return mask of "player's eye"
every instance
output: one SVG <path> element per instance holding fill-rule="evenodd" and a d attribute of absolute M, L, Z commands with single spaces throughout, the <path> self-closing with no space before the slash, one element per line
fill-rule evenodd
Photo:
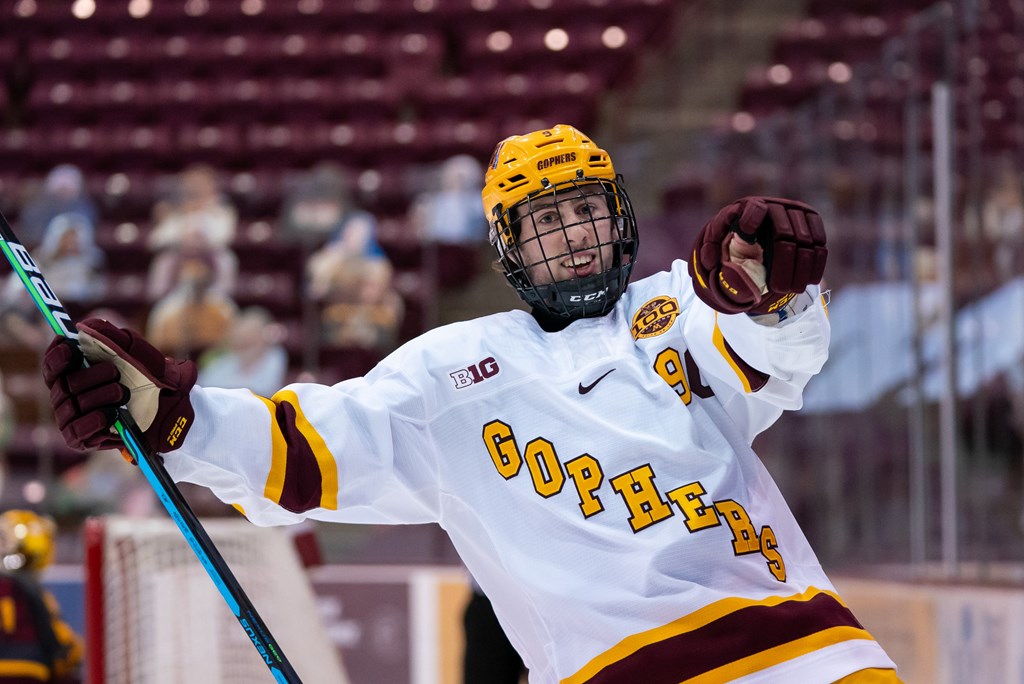
<path fill-rule="evenodd" d="M 534 214 L 534 219 L 540 224 L 549 225 L 553 222 L 561 219 L 560 218 L 557 212 L 549 210 L 543 210 Z"/>

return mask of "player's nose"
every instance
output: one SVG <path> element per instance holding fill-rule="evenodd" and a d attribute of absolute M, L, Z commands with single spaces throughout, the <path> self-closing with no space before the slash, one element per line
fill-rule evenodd
<path fill-rule="evenodd" d="M 571 245 L 576 246 L 587 245 L 592 239 L 593 227 L 591 222 L 587 220 L 582 220 L 577 216 L 570 213 L 562 212 L 561 214 L 563 229 L 567 242 Z"/>

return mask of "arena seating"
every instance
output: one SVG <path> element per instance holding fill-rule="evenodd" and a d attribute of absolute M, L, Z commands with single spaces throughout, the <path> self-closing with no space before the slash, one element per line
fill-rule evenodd
<path fill-rule="evenodd" d="M 398 286 L 407 306 L 400 339 L 409 339 L 429 325 L 435 291 L 416 237 L 406 229 L 405 214 L 427 170 L 451 155 L 465 153 L 485 162 L 497 139 L 514 132 L 567 121 L 585 129 L 595 124 L 602 92 L 626 87 L 641 55 L 664 44 L 681 3 L 670 0 L 373 0 L 321 2 L 311 0 L 118 2 L 59 3 L 0 0 L 0 73 L 27 73 L 31 88 L 24 101 L 13 102 L 1 87 L 0 206 L 16 226 L 18 206 L 55 164 L 78 164 L 102 210 L 97 235 L 110 265 L 108 304 L 141 326 L 148 312 L 143 280 L 152 255 L 144 247 L 153 205 L 177 171 L 198 160 L 214 165 L 240 216 L 239 236 L 233 246 L 241 262 L 237 302 L 267 306 L 291 332 L 287 344 L 295 374 L 310 360 L 303 337 L 310 328 L 301 320 L 302 253 L 278 238 L 276 223 L 287 183 L 299 172 L 321 161 L 339 162 L 351 172 L 359 203 L 381 220 L 381 242 L 398 269 Z M 338 379 L 366 371 L 373 357 L 324 348 L 314 361 L 325 379 Z M 5 355 L 0 371 L 28 378 L 38 371 Z M 30 432 L 23 432 L 14 446 L 15 453 L 31 453 Z M 20 402 L 36 402 L 30 391 Z"/>
<path fill-rule="evenodd" d="M 840 3 L 812 0 L 802 16 L 785 25 L 775 40 L 771 61 L 751 69 L 737 99 L 736 111 L 743 117 L 724 120 L 709 148 L 720 150 L 718 170 L 741 194 L 771 185 L 770 192 L 781 193 L 801 178 L 800 157 L 805 153 L 831 156 L 836 177 L 817 199 L 825 207 L 841 193 L 856 193 L 858 205 L 836 212 L 850 223 L 841 230 L 828 272 L 835 283 L 875 278 L 875 253 L 882 224 L 894 217 L 886 213 L 903 182 L 901 160 L 908 147 L 903 106 L 911 92 L 922 102 L 916 148 L 923 151 L 925 165 L 931 150 L 930 89 L 942 68 L 941 34 L 935 27 L 918 35 L 915 77 L 910 78 L 904 40 L 911 18 L 936 4 L 931 0 L 861 1 Z M 955 76 L 954 101 L 958 164 L 965 169 L 970 149 L 977 149 L 987 160 L 1005 154 L 1018 157 L 1024 146 L 1024 63 L 1019 59 L 1024 41 L 1024 13 L 1019 3 L 993 2 L 970 3 L 978 10 L 976 27 L 966 20 L 967 5 L 955 2 L 958 64 Z M 707 204 L 707 159 L 700 175 L 686 162 L 663 191 L 664 212 L 671 214 L 714 211 Z M 977 114 L 977 131 L 971 130 L 972 107 Z M 857 177 L 851 181 L 839 181 L 851 172 Z"/>
<path fill-rule="evenodd" d="M 810 2 L 805 16 L 786 27 L 776 42 L 772 63 L 752 70 L 740 98 L 740 108 L 762 118 L 807 103 L 830 88 L 838 90 L 851 81 L 851 69 L 858 68 L 860 80 L 869 82 L 866 91 L 856 96 L 864 98 L 868 116 L 875 120 L 887 119 L 885 107 L 898 98 L 907 84 L 901 73 L 885 73 L 880 58 L 885 43 L 904 34 L 910 17 L 933 4 L 930 0 L 903 0 L 891 3 L 863 0 L 856 3 Z M 1024 76 L 1019 59 L 1022 40 L 1017 27 L 1021 20 L 1019 6 L 1015 13 L 1013 3 L 985 2 L 979 4 L 976 45 L 977 53 L 964 59 L 965 69 L 957 75 L 961 101 L 965 102 L 967 85 L 974 78 L 981 89 L 990 147 L 997 148 L 1015 136 L 1014 130 L 1024 88 Z M 918 46 L 918 75 L 913 86 L 923 93 L 943 66 L 941 48 L 935 31 L 921 33 Z M 962 55 L 973 49 L 966 41 L 970 31 L 961 24 L 961 41 L 958 49 Z M 900 70 L 899 61 L 908 59 L 897 51 L 894 69 Z M 887 139 L 881 134 L 878 138 L 883 147 Z"/>

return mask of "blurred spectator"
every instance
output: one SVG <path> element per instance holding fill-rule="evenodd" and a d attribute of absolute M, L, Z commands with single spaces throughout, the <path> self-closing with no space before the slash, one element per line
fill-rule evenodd
<path fill-rule="evenodd" d="M 96 204 L 86 192 L 82 173 L 75 165 L 63 164 L 53 168 L 48 174 L 39 192 L 26 202 L 19 215 L 18 234 L 24 245 L 31 250 L 40 244 L 51 221 L 58 215 L 69 213 L 75 213 L 84 217 L 93 225 L 97 224 L 98 216 Z"/>
<path fill-rule="evenodd" d="M 484 174 L 480 162 L 467 155 L 457 155 L 446 160 L 439 169 L 440 185 L 439 191 L 421 194 L 413 203 L 408 214 L 409 224 L 430 249 L 429 260 L 439 287 L 446 289 L 464 287 L 479 274 L 480 252 L 487 247 L 488 226 L 484 216 L 481 195 Z"/>
<path fill-rule="evenodd" d="M 389 339 L 390 322 L 375 324 L 366 321 L 386 318 L 372 313 L 391 304 L 394 315 L 393 299 L 389 297 L 392 266 L 377 240 L 377 219 L 354 203 L 344 170 L 335 164 L 324 162 L 313 167 L 300 177 L 287 194 L 279 222 L 285 238 L 302 247 L 306 276 L 303 320 L 308 330 L 317 329 L 317 335 L 307 337 L 305 355 L 308 364 L 323 345 L 349 346 L 353 344 L 375 349 L 378 339 Z M 377 291 L 385 283 L 383 291 Z"/>
<path fill-rule="evenodd" d="M 336 347 L 360 347 L 388 352 L 396 345 L 398 331 L 404 315 L 404 302 L 392 284 L 393 271 L 387 260 L 360 260 L 345 262 L 334 275 L 333 288 L 327 293 L 326 304 L 322 313 L 322 333 L 324 342 Z"/>
<path fill-rule="evenodd" d="M 167 295 L 178 285 L 183 271 L 187 269 L 189 263 L 195 260 L 201 260 L 210 265 L 211 269 L 209 288 L 226 297 L 233 296 L 236 284 L 238 272 L 238 256 L 228 247 L 210 244 L 202 233 L 189 231 L 182 236 L 182 240 L 178 245 L 165 249 L 155 256 L 150 266 L 147 277 L 147 296 L 150 302 L 154 302 Z"/>
<path fill-rule="evenodd" d="M 115 514 L 133 517 L 149 517 L 161 510 L 154 491 L 135 469 L 128 466 L 119 449 L 109 449 L 92 452 L 87 460 L 64 471 L 60 476 L 57 486 L 53 487 L 50 494 L 51 509 L 63 520 L 83 520 L 89 516 Z"/>
<path fill-rule="evenodd" d="M 86 216 L 72 212 L 58 215 L 49 224 L 41 245 L 34 255 L 48 282 L 64 303 L 86 303 L 100 298 L 104 290 L 104 283 L 101 270 L 105 259 L 104 254 L 95 241 L 93 224 Z"/>
<path fill-rule="evenodd" d="M 44 350 L 52 337 L 52 330 L 39 313 L 28 296 L 23 297 L 19 296 L 9 299 L 5 296 L 0 303 L 0 349 L 35 349 L 40 351 Z"/>
<path fill-rule="evenodd" d="M 467 155 L 457 155 L 446 160 L 440 167 L 440 189 L 436 192 L 422 194 L 416 201 L 416 209 L 423 239 L 444 244 L 458 244 L 479 245 L 487 242 L 488 225 L 484 217 L 481 195 L 484 175 L 482 166 L 477 160 Z"/>
<path fill-rule="evenodd" d="M 45 348 L 48 343 L 45 339 L 53 333 L 39 315 L 34 303 L 17 274 L 12 272 L 5 277 L 3 286 L 0 290 L 0 348 L 17 349 Z"/>
<path fill-rule="evenodd" d="M 90 516 L 114 514 L 136 517 L 148 517 L 157 513 L 159 507 L 155 493 L 144 478 L 140 478 L 137 470 L 128 466 L 119 448 L 93 451 L 85 461 L 67 469 L 60 475 L 56 485 L 51 488 L 48 501 L 54 514 L 64 521 L 76 521 L 80 523 Z"/>
<path fill-rule="evenodd" d="M 335 165 L 324 163 L 313 168 L 300 182 L 286 204 L 282 219 L 285 232 L 307 246 L 320 245 L 326 237 L 327 242 L 308 257 L 306 264 L 309 298 L 322 305 L 322 339 L 329 344 L 373 348 L 390 346 L 402 314 L 401 300 L 391 287 L 393 268 L 376 238 L 377 222 L 374 216 L 353 204 L 343 172 Z"/>
<path fill-rule="evenodd" d="M 270 397 L 285 384 L 288 362 L 287 352 L 282 345 L 284 330 L 282 326 L 274 322 L 269 312 L 261 307 L 249 307 L 239 313 L 223 345 L 209 350 L 201 360 L 198 382 L 202 386 L 226 388 L 248 388 L 262 396 Z"/>
<path fill-rule="evenodd" d="M 309 281 L 309 295 L 317 301 L 329 298 L 352 299 L 361 287 L 361 279 L 365 277 L 377 280 L 390 279 L 391 265 L 387 257 L 367 229 L 368 225 L 362 222 L 357 225 L 350 225 L 336 238 L 310 256 L 307 265 Z"/>
<path fill-rule="evenodd" d="M 225 247 L 231 243 L 235 236 L 237 224 L 237 212 L 220 189 L 216 173 L 212 167 L 204 164 L 194 164 L 183 170 L 179 176 L 177 189 L 169 200 L 162 200 L 155 205 L 153 212 L 154 227 L 147 241 L 149 248 L 156 251 L 180 245 L 190 240 L 203 239 L 206 244 L 215 247 Z"/>
<path fill-rule="evenodd" d="M 54 217 L 47 228 L 42 245 L 35 250 L 33 256 L 49 284 L 62 302 L 71 308 L 74 316 L 74 305 L 83 305 L 96 300 L 104 293 L 104 281 L 101 270 L 105 256 L 95 243 L 92 224 L 85 216 L 71 212 Z M 17 348 L 45 348 L 52 331 L 39 312 L 20 278 L 13 272 L 8 275 L 0 292 L 0 345 Z"/>
<path fill-rule="evenodd" d="M 1000 281 L 1008 280 L 1016 275 L 1024 233 L 1024 193 L 1021 186 L 1021 180 L 1011 159 L 1003 159 L 996 165 L 995 176 L 982 206 L 982 235 L 992 247 L 995 270 Z"/>
<path fill-rule="evenodd" d="M 62 620 L 56 599 L 39 584 L 40 573 L 53 561 L 56 526 L 52 519 L 26 510 L 8 510 L 0 516 L 0 603 L 3 607 L 0 623 L 0 681 L 14 684 L 37 682 L 71 683 L 80 681 L 79 671 L 83 653 L 83 640 Z"/>
<path fill-rule="evenodd" d="M 311 169 L 300 179 L 284 202 L 280 223 L 286 238 L 317 248 L 328 241 L 334 243 L 343 242 L 346 250 L 355 253 L 383 254 L 376 240 L 377 221 L 371 214 L 355 206 L 344 173 L 340 167 L 330 163 L 321 163 Z"/>
<path fill-rule="evenodd" d="M 210 253 L 199 252 L 183 255 L 178 270 L 178 277 L 172 289 L 155 303 L 149 315 L 146 335 L 153 344 L 169 355 L 184 355 L 195 356 L 209 348 L 223 342 L 229 330 L 237 307 L 230 297 L 213 285 L 218 264 Z"/>

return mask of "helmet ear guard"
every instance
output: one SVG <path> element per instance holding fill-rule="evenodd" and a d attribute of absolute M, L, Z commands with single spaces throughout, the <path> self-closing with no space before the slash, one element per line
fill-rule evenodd
<path fill-rule="evenodd" d="M 621 179 L 615 172 L 609 155 L 576 129 L 565 124 L 553 128 L 508 138 L 497 145 L 489 165 L 482 195 L 490 226 L 490 239 L 507 280 L 527 304 L 552 315 L 571 319 L 603 315 L 611 309 L 627 287 L 638 245 L 635 216 Z M 521 222 L 534 211 L 533 202 L 542 197 L 552 197 L 555 204 L 597 194 L 583 188 L 599 186 L 607 203 L 612 235 L 606 242 L 596 237 L 597 246 L 612 248 L 610 263 L 602 264 L 598 273 L 555 282 L 536 282 L 530 271 L 541 268 L 542 263 L 527 264 L 520 250 Z M 551 262 L 571 255 L 572 247 L 568 254 L 545 256 L 543 267 L 550 270 Z M 592 219 L 595 237 L 599 231 Z"/>

